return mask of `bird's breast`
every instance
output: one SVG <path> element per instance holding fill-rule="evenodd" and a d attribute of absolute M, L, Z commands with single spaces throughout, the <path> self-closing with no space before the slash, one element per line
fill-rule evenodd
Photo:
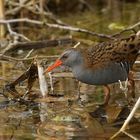
<path fill-rule="evenodd" d="M 82 82 L 85 83 L 93 85 L 104 85 L 114 83 L 119 81 L 117 80 L 119 80 L 123 81 L 127 79 L 128 75 L 128 71 L 126 69 L 122 64 L 118 63 L 112 63 L 114 64 L 110 64 L 110 65 L 103 68 L 97 69 L 97 70 L 95 69 L 93 70 L 89 68 L 85 68 L 81 66 L 72 68 L 73 73 L 76 78 L 77 79 Z"/>

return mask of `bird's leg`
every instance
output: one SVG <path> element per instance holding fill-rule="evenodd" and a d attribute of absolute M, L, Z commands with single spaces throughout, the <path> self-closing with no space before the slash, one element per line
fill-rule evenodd
<path fill-rule="evenodd" d="M 129 79 L 128 84 L 128 90 L 129 90 L 131 95 L 134 100 L 135 96 L 135 81 L 131 79 Z"/>
<path fill-rule="evenodd" d="M 131 71 L 129 72 L 128 81 L 128 88 L 133 99 L 135 98 L 135 86 L 134 75 L 133 77 L 134 73 Z"/>
<path fill-rule="evenodd" d="M 109 101 L 110 97 L 110 89 L 108 85 L 104 85 L 104 88 L 103 88 L 105 96 L 104 94 L 104 101 L 103 105 L 107 105 Z"/>
<path fill-rule="evenodd" d="M 124 92 L 126 99 L 127 97 L 128 85 L 128 77 L 125 82 L 125 83 L 124 87 L 122 83 L 119 79 L 118 81 L 120 85 L 120 89 Z"/>
<path fill-rule="evenodd" d="M 80 91 L 81 83 L 82 82 L 78 81 L 78 95 L 77 100 L 81 100 L 80 96 L 81 92 Z"/>

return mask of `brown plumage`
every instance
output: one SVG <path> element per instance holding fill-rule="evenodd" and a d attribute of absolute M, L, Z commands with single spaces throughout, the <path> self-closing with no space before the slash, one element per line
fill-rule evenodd
<path fill-rule="evenodd" d="M 85 62 L 86 66 L 91 68 L 94 69 L 99 69 L 106 66 L 111 62 L 118 62 L 116 63 L 123 62 L 127 62 L 132 66 L 136 59 L 138 55 L 138 52 L 140 48 L 140 39 L 137 35 L 133 35 L 129 37 L 124 39 L 120 39 L 110 42 L 106 42 L 98 44 L 95 46 L 85 51 L 81 51 L 84 56 L 85 60 Z"/>

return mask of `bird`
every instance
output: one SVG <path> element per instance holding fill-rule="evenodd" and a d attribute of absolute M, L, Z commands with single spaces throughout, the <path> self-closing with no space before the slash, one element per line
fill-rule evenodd
<path fill-rule="evenodd" d="M 74 76 L 78 81 L 91 85 L 100 85 L 104 86 L 104 90 L 105 94 L 104 99 L 104 105 L 107 105 L 109 101 L 110 97 L 110 89 L 108 85 L 120 81 L 132 80 L 133 79 L 129 78 L 129 74 L 136 59 L 137 59 L 138 53 L 140 49 L 140 31 L 139 31 L 135 34 L 131 35 L 128 37 L 100 43 L 97 44 L 88 48 L 79 48 L 81 47 L 75 48 L 70 48 L 65 50 L 55 62 L 55 63 L 48 67 L 45 71 L 46 72 L 50 72 L 57 67 L 61 65 L 67 66 L 70 67 Z M 129 82 L 132 83 L 134 82 Z"/>

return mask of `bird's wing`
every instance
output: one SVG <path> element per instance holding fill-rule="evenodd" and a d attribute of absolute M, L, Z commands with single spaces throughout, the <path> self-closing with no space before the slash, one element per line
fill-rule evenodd
<path fill-rule="evenodd" d="M 135 35 L 133 35 L 129 37 L 124 39 L 119 39 L 112 42 L 101 43 L 93 47 L 87 51 L 85 59 L 87 66 L 88 67 L 92 67 L 94 69 L 102 68 L 109 65 L 109 64 L 114 63 L 127 64 L 131 67 L 135 61 L 137 57 L 139 49 L 140 49 L 140 39 Z"/>

